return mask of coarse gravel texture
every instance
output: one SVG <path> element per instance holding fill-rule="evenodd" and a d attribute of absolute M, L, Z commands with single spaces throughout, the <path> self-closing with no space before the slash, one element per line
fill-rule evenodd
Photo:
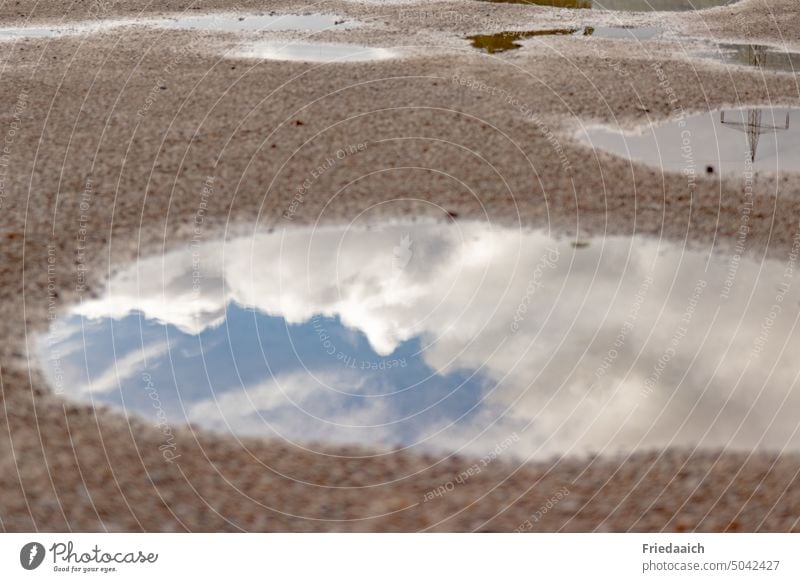
<path fill-rule="evenodd" d="M 702 174 L 691 194 L 685 179 L 582 147 L 575 137 L 583 126 L 600 122 L 628 127 L 685 112 L 748 104 L 800 105 L 797 76 L 722 66 L 691 58 L 703 38 L 758 42 L 799 50 L 800 14 L 795 0 L 750 0 L 693 14 L 606 14 L 472 1 L 411 3 L 181 2 L 85 2 L 21 0 L 0 4 L 0 26 L 89 19 L 130 18 L 164 12 L 244 11 L 325 12 L 365 22 L 359 29 L 314 34 L 314 39 L 392 48 L 404 58 L 356 64 L 324 64 L 226 59 L 220 55 L 237 41 L 231 35 L 131 28 L 88 37 L 37 38 L 0 43 L 0 136 L 8 150 L 8 168 L 0 187 L 0 327 L 0 527 L 6 531 L 589 531 L 787 531 L 800 529 L 800 455 L 763 452 L 642 451 L 633 455 L 519 464 L 502 459 L 441 495 L 429 495 L 477 462 L 473 459 L 341 448 L 311 454 L 281 442 L 233 439 L 175 426 L 177 462 L 166 463 L 160 451 L 164 434 L 144 421 L 64 401 L 47 386 L 27 345 L 69 304 L 102 292 L 107 275 L 137 258 L 184 246 L 197 232 L 207 239 L 283 224 L 295 191 L 328 156 L 349 144 L 368 144 L 314 181 L 290 218 L 296 224 L 343 222 L 366 210 L 376 217 L 453 216 L 548 228 L 564 234 L 641 233 L 699 245 L 730 246 L 740 226 L 744 191 L 740 182 Z M 800 218 L 800 175 L 757 175 L 747 252 L 786 261 Z M 489 55 L 473 50 L 463 36 L 490 31 L 557 27 L 566 24 L 578 26 L 618 24 L 661 26 L 664 36 L 643 43 L 574 37 L 536 38 L 525 50 Z M 201 213 L 201 191 L 210 176 L 214 186 Z M 85 272 L 87 290 L 77 284 Z"/>

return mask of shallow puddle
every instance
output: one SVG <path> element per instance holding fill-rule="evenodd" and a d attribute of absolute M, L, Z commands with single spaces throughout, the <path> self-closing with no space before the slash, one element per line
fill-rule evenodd
<path fill-rule="evenodd" d="M 246 43 L 224 53 L 226 57 L 237 58 L 331 63 L 340 62 L 357 62 L 381 60 L 398 57 L 395 51 L 383 48 L 375 48 L 352 44 L 306 42 L 302 41 L 280 42 L 267 41 Z"/>
<path fill-rule="evenodd" d="M 483 50 L 491 54 L 522 48 L 523 45 L 515 41 L 541 36 L 564 35 L 572 35 L 580 30 L 576 28 L 565 28 L 561 29 L 547 29 L 528 31 L 506 31 L 492 34 L 482 35 L 474 35 L 466 38 L 471 41 L 473 47 Z"/>
<path fill-rule="evenodd" d="M 49 26 L 0 28 L 0 41 L 24 38 L 47 38 L 67 36 L 89 35 L 124 27 L 139 26 L 174 29 L 246 33 L 290 31 L 307 32 L 330 30 L 347 29 L 359 26 L 360 22 L 348 21 L 335 15 L 317 14 L 296 15 L 292 14 L 280 15 L 276 14 L 236 13 L 212 13 L 197 15 L 179 15 L 172 17 L 140 19 L 84 21 Z"/>
<path fill-rule="evenodd" d="M 561 8 L 588 9 L 592 7 L 592 0 L 482 0 L 494 3 L 528 4 L 556 7 Z"/>
<path fill-rule="evenodd" d="M 716 50 L 703 53 L 700 55 L 730 64 L 752 66 L 763 70 L 787 72 L 797 72 L 800 65 L 800 53 L 785 52 L 775 48 L 761 45 L 733 44 L 719 44 Z"/>
<path fill-rule="evenodd" d="M 157 21 L 149 20 L 106 20 L 100 21 L 75 22 L 66 24 L 57 24 L 42 26 L 32 26 L 0 28 L 0 42 L 28 38 L 54 38 L 68 36 L 82 36 L 100 33 L 124 27 L 137 26 L 135 25 L 146 26 L 152 24 Z"/>
<path fill-rule="evenodd" d="M 658 35 L 661 31 L 656 27 L 581 27 L 575 28 L 544 29 L 527 31 L 506 31 L 490 34 L 468 36 L 466 40 L 470 40 L 473 47 L 483 50 L 491 54 L 522 48 L 522 44 L 517 41 L 544 36 L 591 36 L 597 38 L 627 40 L 625 39 L 643 40 L 650 39 Z"/>
<path fill-rule="evenodd" d="M 602 27 L 586 27 L 583 31 L 583 36 L 591 36 L 595 38 L 626 40 L 649 40 L 655 38 L 662 32 L 658 27 L 640 27 L 628 26 L 610 27 L 604 26 Z"/>
<path fill-rule="evenodd" d="M 159 22 L 157 26 L 165 28 L 228 32 L 296 31 L 319 31 L 352 28 L 361 24 L 353 21 L 348 21 L 336 15 L 314 14 L 300 15 L 290 14 L 284 15 L 270 14 L 224 13 L 208 14 L 188 16 L 181 15 L 175 18 L 165 19 Z"/>
<path fill-rule="evenodd" d="M 594 0 L 592 8 L 619 11 L 686 11 L 699 10 L 731 4 L 737 0 Z"/>
<path fill-rule="evenodd" d="M 585 9 L 595 9 L 619 11 L 686 11 L 703 9 L 730 4 L 736 0 L 482 0 L 492 2 L 520 4 L 530 4 L 562 8 Z"/>
<path fill-rule="evenodd" d="M 489 455 L 498 450 L 509 458 L 620 451 L 669 446 L 798 449 L 800 393 L 796 388 L 800 334 L 796 328 L 800 288 L 786 263 L 709 254 L 656 240 L 620 237 L 556 240 L 546 233 L 472 223 L 449 222 L 282 230 L 229 241 L 198 244 L 158 257 L 145 259 L 112 277 L 105 296 L 76 306 L 38 342 L 39 355 L 54 390 L 68 398 L 119 409 L 167 432 L 186 422 L 223 433 L 281 438 L 312 447 L 319 442 Z"/>
<path fill-rule="evenodd" d="M 727 176 L 747 176 L 753 171 L 779 173 L 800 171 L 800 134 L 797 130 L 798 108 L 784 108 L 754 107 L 742 109 L 719 110 L 678 118 L 666 123 L 653 124 L 634 132 L 626 132 L 605 127 L 594 127 L 580 132 L 580 139 L 593 147 L 630 159 L 648 164 L 672 172 L 680 172 L 691 177 L 721 173 Z"/>

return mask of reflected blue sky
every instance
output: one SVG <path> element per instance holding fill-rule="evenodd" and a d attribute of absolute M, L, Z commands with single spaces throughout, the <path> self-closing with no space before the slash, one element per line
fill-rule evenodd
<path fill-rule="evenodd" d="M 70 385 L 79 389 L 78 396 L 147 415 L 154 414 L 150 392 L 143 388 L 152 381 L 167 418 L 196 420 L 200 425 L 224 431 L 233 430 L 242 434 L 269 434 L 290 439 L 393 445 L 427 439 L 456 420 L 467 422 L 477 409 L 489 381 L 480 373 L 460 372 L 439 375 L 423 362 L 419 339 L 403 342 L 388 358 L 375 353 L 363 333 L 344 327 L 338 318 L 315 317 L 307 324 L 288 325 L 285 320 L 231 303 L 225 309 L 225 322 L 195 335 L 149 319 L 139 311 L 118 319 L 91 320 L 75 315 L 64 322 L 77 331 L 64 341 L 79 339 L 82 327 L 86 347 L 64 358 Z M 58 345 L 48 349 L 57 354 Z"/>
<path fill-rule="evenodd" d="M 244 436 L 281 438 L 314 449 L 319 443 L 356 444 L 382 449 L 400 446 L 424 451 L 486 454 L 511 437 L 514 444 L 507 454 L 527 458 L 663 447 L 797 448 L 798 369 L 792 359 L 800 347 L 796 321 L 800 306 L 800 288 L 786 262 L 748 259 L 731 250 L 694 249 L 649 238 L 605 237 L 575 241 L 551 238 L 547 233 L 480 223 L 458 222 L 280 229 L 232 240 L 196 243 L 161 256 L 146 258 L 112 276 L 104 296 L 75 307 L 38 343 L 43 367 L 55 389 L 71 399 L 108 405 L 155 423 L 154 393 L 170 425 L 190 422 L 201 428 Z"/>

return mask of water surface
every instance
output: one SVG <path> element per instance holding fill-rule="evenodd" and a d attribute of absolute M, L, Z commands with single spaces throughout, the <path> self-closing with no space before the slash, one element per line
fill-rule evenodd
<path fill-rule="evenodd" d="M 729 44 L 723 43 L 718 45 L 715 50 L 702 53 L 702 56 L 712 58 L 727 64 L 742 65 L 753 67 L 763 70 L 796 73 L 800 64 L 800 53 L 794 53 L 763 45 L 737 44 Z"/>
<path fill-rule="evenodd" d="M 705 9 L 730 4 L 736 0 L 483 0 L 483 1 L 518 4 L 529 4 L 561 8 L 582 9 L 593 9 L 619 11 L 688 11 Z"/>
<path fill-rule="evenodd" d="M 599 26 L 597 27 L 586 27 L 583 32 L 583 36 L 589 36 L 597 38 L 620 40 L 649 40 L 661 35 L 661 29 L 657 27 L 637 26 Z"/>
<path fill-rule="evenodd" d="M 237 48 L 225 51 L 224 56 L 231 58 L 258 59 L 325 63 L 373 61 L 394 58 L 398 56 L 396 52 L 389 49 L 376 47 L 369 47 L 356 44 L 334 43 L 324 43 L 300 41 L 279 42 L 275 41 L 241 43 Z"/>
<path fill-rule="evenodd" d="M 798 375 L 800 286 L 787 262 L 757 260 L 639 237 L 559 239 L 543 231 L 453 222 L 282 229 L 233 240 L 194 244 L 161 256 L 143 259 L 113 276 L 103 297 L 76 305 L 39 343 L 40 358 L 53 389 L 71 399 L 115 408 L 157 426 L 178 426 L 186 422 L 220 433 L 285 439 L 313 449 L 320 442 L 387 448 L 400 446 L 422 451 L 488 454 L 502 443 L 513 443 L 504 454 L 521 458 L 633 450 L 664 446 L 798 449 Z"/>
<path fill-rule="evenodd" d="M 580 139 L 593 147 L 630 159 L 648 164 L 670 172 L 680 172 L 690 176 L 709 175 L 719 173 L 728 176 L 746 176 L 755 171 L 780 174 L 800 171 L 800 134 L 797 130 L 798 112 L 797 108 L 754 107 L 713 111 L 690 115 L 679 115 L 669 122 L 653 122 L 634 131 L 628 131 L 607 127 L 591 127 L 580 132 Z"/>
<path fill-rule="evenodd" d="M 344 29 L 356 27 L 361 23 L 347 21 L 340 16 L 325 14 L 307 14 L 303 15 L 291 14 L 218 13 L 195 15 L 181 15 L 159 21 L 157 26 L 164 28 L 170 28 L 209 31 L 232 32 L 300 31 L 321 31 L 333 29 Z"/>
<path fill-rule="evenodd" d="M 526 31 L 506 31 L 490 34 L 474 35 L 466 38 L 470 40 L 473 47 L 483 50 L 491 54 L 522 48 L 523 45 L 516 41 L 541 36 L 555 36 L 572 35 L 580 30 L 576 28 L 561 28 L 559 29 L 546 29 Z"/>
<path fill-rule="evenodd" d="M 183 14 L 158 18 L 80 21 L 40 26 L 29 26 L 0 28 L 0 42 L 23 38 L 52 38 L 64 36 L 84 36 L 126 27 L 143 26 L 147 27 L 215 32 L 250 33 L 287 31 L 310 32 L 355 28 L 362 23 L 347 20 L 335 15 L 313 13 L 303 15 L 289 14 L 226 13 L 208 13 L 210 14 L 187 15 Z"/>
<path fill-rule="evenodd" d="M 124 20 L 110 20 L 84 21 L 37 26 L 8 27 L 0 28 L 0 42 L 9 41 L 26 38 L 53 38 L 65 36 L 83 36 L 100 33 L 120 28 L 140 25 L 145 26 L 156 22 L 152 20 L 136 20 L 132 19 Z"/>
<path fill-rule="evenodd" d="M 466 37 L 471 41 L 472 46 L 491 54 L 522 48 L 523 46 L 519 41 L 537 37 L 556 36 L 580 36 L 619 40 L 647 40 L 656 37 L 661 31 L 656 27 L 635 27 L 631 26 L 609 27 L 587 27 L 542 29 L 526 31 L 503 31 L 498 33 L 474 35 Z"/>

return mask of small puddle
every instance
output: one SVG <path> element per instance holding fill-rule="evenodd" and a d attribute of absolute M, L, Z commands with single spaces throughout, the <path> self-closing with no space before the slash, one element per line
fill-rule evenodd
<path fill-rule="evenodd" d="M 580 29 L 572 28 L 565 28 L 563 29 L 548 29 L 528 31 L 506 31 L 493 34 L 468 36 L 466 40 L 470 40 L 473 47 L 483 50 L 491 54 L 522 48 L 523 45 L 515 41 L 541 36 L 562 35 L 573 35 Z"/>
<path fill-rule="evenodd" d="M 594 0 L 592 8 L 616 11 L 690 11 L 706 9 L 731 4 L 738 0 Z"/>
<path fill-rule="evenodd" d="M 728 176 L 745 175 L 752 171 L 779 173 L 800 171 L 800 134 L 797 130 L 798 108 L 749 108 L 712 111 L 645 127 L 637 131 L 627 132 L 605 127 L 595 127 L 581 132 L 580 139 L 591 146 L 625 158 L 641 162 L 672 172 L 681 172 L 688 176 L 722 174 Z"/>
<path fill-rule="evenodd" d="M 336 15 L 315 14 L 299 15 L 292 14 L 284 15 L 271 14 L 214 13 L 210 14 L 187 16 L 182 16 L 161 20 L 156 26 L 163 28 L 228 32 L 302 31 L 322 31 L 336 29 L 345 29 L 357 27 L 360 23 L 346 20 Z"/>
<path fill-rule="evenodd" d="M 278 438 L 300 443 L 358 444 L 387 449 L 399 445 L 424 451 L 493 454 L 523 458 L 669 447 L 800 449 L 797 414 L 800 392 L 794 389 L 800 340 L 793 316 L 800 300 L 800 287 L 784 285 L 785 263 L 718 256 L 653 239 L 625 237 L 554 239 L 545 232 L 463 222 L 283 229 L 230 241 L 199 244 L 141 261 L 111 278 L 105 295 L 73 307 L 38 343 L 39 357 L 55 392 L 73 400 L 121 410 L 167 432 L 186 422 L 220 433 Z M 782 304 L 786 317 L 774 313 Z"/>
<path fill-rule="evenodd" d="M 222 32 L 245 33 L 292 31 L 305 32 L 314 32 L 328 30 L 344 30 L 360 26 L 361 22 L 349 21 L 335 15 L 317 14 L 296 15 L 292 14 L 288 15 L 244 13 L 212 13 L 192 16 L 180 15 L 154 19 L 105 20 L 77 22 L 39 27 L 24 27 L 0 28 L 0 41 L 5 41 L 23 38 L 50 38 L 54 37 L 90 35 L 124 27 L 143 26 L 158 28 Z"/>
<path fill-rule="evenodd" d="M 627 40 L 643 40 L 650 39 L 660 34 L 660 29 L 656 27 L 580 27 L 574 28 L 545 29 L 526 31 L 505 31 L 492 34 L 476 35 L 466 37 L 473 47 L 483 50 L 491 54 L 518 49 L 524 46 L 517 41 L 543 36 L 591 36 L 597 38 Z"/>
<path fill-rule="evenodd" d="M 327 63 L 376 61 L 395 58 L 399 55 L 394 51 L 383 48 L 376 48 L 353 44 L 321 43 L 298 41 L 293 41 L 286 43 L 266 41 L 258 42 L 244 43 L 235 48 L 224 53 L 225 57 L 232 58 L 257 59 Z"/>
<path fill-rule="evenodd" d="M 595 38 L 623 40 L 649 40 L 661 35 L 661 29 L 657 27 L 644 27 L 626 26 L 610 27 L 602 26 L 600 27 L 586 27 L 583 32 L 583 36 L 591 36 Z"/>
<path fill-rule="evenodd" d="M 562 8 L 585 9 L 592 8 L 592 0 L 481 0 L 496 3 L 529 4 Z"/>
<path fill-rule="evenodd" d="M 50 26 L 32 26 L 0 28 L 0 42 L 29 38 L 53 38 L 69 36 L 85 36 L 105 32 L 119 28 L 139 25 L 144 26 L 150 25 L 157 21 L 149 20 L 105 20 L 104 21 L 78 22 L 63 24 L 54 24 Z"/>
<path fill-rule="evenodd" d="M 529 4 L 561 8 L 584 9 L 593 9 L 619 11 L 643 11 L 647 12 L 654 11 L 685 11 L 698 10 L 730 4 L 737 0 L 481 0 L 496 3 Z"/>
<path fill-rule="evenodd" d="M 699 56 L 710 58 L 727 64 L 744 65 L 758 68 L 764 70 L 796 73 L 800 64 L 800 53 L 785 52 L 775 48 L 761 45 L 735 44 L 719 44 L 716 50 L 705 52 Z"/>

